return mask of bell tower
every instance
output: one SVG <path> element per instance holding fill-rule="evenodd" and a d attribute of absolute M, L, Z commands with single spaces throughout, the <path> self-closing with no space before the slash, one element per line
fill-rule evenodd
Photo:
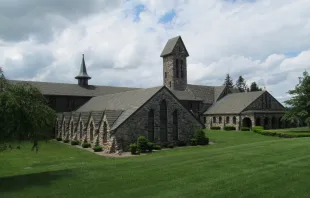
<path fill-rule="evenodd" d="M 84 54 L 83 53 L 82 60 L 80 68 L 80 70 L 79 74 L 74 78 L 78 80 L 78 84 L 83 87 L 88 86 L 88 80 L 92 78 L 87 74 L 87 72 L 84 58 Z"/>
<path fill-rule="evenodd" d="M 181 36 L 177 36 L 168 40 L 160 56 L 163 58 L 163 82 L 164 86 L 165 86 L 172 90 L 176 90 L 183 91 L 186 89 L 187 85 L 187 59 L 186 59 L 189 55 L 185 46 L 182 40 Z"/>

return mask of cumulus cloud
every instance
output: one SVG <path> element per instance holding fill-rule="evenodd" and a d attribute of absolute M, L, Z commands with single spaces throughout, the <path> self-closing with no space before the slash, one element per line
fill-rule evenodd
<path fill-rule="evenodd" d="M 94 84 L 139 87 L 148 87 L 162 85 L 162 60 L 159 56 L 165 44 L 169 38 L 181 35 L 190 55 L 188 59 L 188 82 L 193 84 L 214 85 L 221 85 L 227 72 L 231 74 L 234 81 L 241 75 L 247 80 L 248 84 L 254 81 L 269 91 L 281 101 L 287 99 L 287 91 L 295 86 L 303 70 L 309 69 L 310 55 L 310 4 L 309 0 L 290 1 L 292 0 L 259 1 L 239 0 L 235 1 L 201 0 L 194 1 L 184 0 L 119 0 L 115 1 L 99 0 L 93 0 L 85 2 L 81 0 L 49 1 L 36 0 L 24 1 L 5 1 L 1 4 L 0 13 L 0 48 L 3 52 L 0 56 L 0 62 L 8 78 L 30 79 L 34 80 L 76 83 L 74 78 L 78 71 L 82 55 L 84 52 L 89 75 L 93 76 L 90 82 Z"/>

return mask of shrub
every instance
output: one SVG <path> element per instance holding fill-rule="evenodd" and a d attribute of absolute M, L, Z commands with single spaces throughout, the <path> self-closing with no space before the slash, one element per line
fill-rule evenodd
<path fill-rule="evenodd" d="M 196 131 L 195 136 L 196 144 L 199 145 L 207 145 L 209 141 L 208 142 L 208 138 L 206 138 L 205 133 L 202 129 L 200 129 Z"/>
<path fill-rule="evenodd" d="M 56 140 L 58 141 L 62 141 L 62 138 L 61 137 L 57 137 Z"/>
<path fill-rule="evenodd" d="M 148 142 L 147 145 L 148 147 L 148 151 L 151 152 L 152 152 L 154 146 L 152 142 Z"/>
<path fill-rule="evenodd" d="M 197 146 L 197 140 L 195 138 L 191 138 L 193 139 L 190 139 L 190 145 L 193 146 Z"/>
<path fill-rule="evenodd" d="M 159 145 L 154 145 L 153 149 L 156 150 L 161 150 L 161 146 Z"/>
<path fill-rule="evenodd" d="M 261 126 L 255 126 L 251 129 L 255 132 L 261 132 L 265 129 Z"/>
<path fill-rule="evenodd" d="M 164 148 L 168 148 L 169 143 L 167 142 L 163 143 L 162 143 L 161 147 Z"/>
<path fill-rule="evenodd" d="M 225 126 L 224 129 L 225 130 L 227 131 L 236 130 L 236 127 L 234 126 Z"/>
<path fill-rule="evenodd" d="M 211 126 L 210 129 L 213 130 L 221 130 L 221 127 L 217 126 Z"/>
<path fill-rule="evenodd" d="M 149 151 L 148 150 L 148 139 L 146 137 L 142 136 L 141 136 L 139 137 L 138 138 L 137 143 L 137 147 L 138 151 L 143 152 Z"/>
<path fill-rule="evenodd" d="M 81 143 L 77 140 L 72 140 L 71 143 L 71 145 L 79 145 Z"/>
<path fill-rule="evenodd" d="M 91 144 L 87 142 L 83 142 L 82 147 L 84 148 L 88 148 L 92 145 Z"/>
<path fill-rule="evenodd" d="M 185 146 L 186 146 L 186 142 L 184 141 L 178 141 L 177 140 L 176 145 L 180 147 Z"/>
<path fill-rule="evenodd" d="M 130 151 L 132 155 L 137 154 L 137 144 L 136 143 L 132 143 L 131 145 L 130 143 Z"/>
<path fill-rule="evenodd" d="M 99 152 L 103 151 L 103 148 L 100 146 L 96 146 L 94 147 L 93 148 L 94 152 Z"/>
<path fill-rule="evenodd" d="M 250 131 L 250 128 L 248 127 L 241 127 L 241 129 L 239 130 L 244 131 Z"/>
<path fill-rule="evenodd" d="M 174 148 L 174 144 L 171 143 L 166 146 L 169 148 Z"/>
<path fill-rule="evenodd" d="M 69 143 L 69 139 L 66 139 L 62 141 L 65 143 Z"/>

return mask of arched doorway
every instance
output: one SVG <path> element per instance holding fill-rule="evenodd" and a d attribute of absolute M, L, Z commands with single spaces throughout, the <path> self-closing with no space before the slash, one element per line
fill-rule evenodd
<path fill-rule="evenodd" d="M 277 127 L 276 118 L 274 117 L 272 117 L 271 121 L 271 125 L 272 129 L 276 129 Z"/>
<path fill-rule="evenodd" d="M 269 129 L 269 119 L 270 118 L 266 117 L 264 119 L 264 129 Z"/>
<path fill-rule="evenodd" d="M 261 118 L 259 117 L 257 117 L 255 121 L 255 126 L 261 126 Z"/>
<path fill-rule="evenodd" d="M 252 126 L 252 122 L 250 118 L 246 117 L 244 118 L 243 118 L 242 122 L 242 126 L 245 127 L 251 128 Z"/>
<path fill-rule="evenodd" d="M 163 142 L 167 142 L 167 105 L 165 100 L 163 100 L 160 104 L 160 141 Z"/>

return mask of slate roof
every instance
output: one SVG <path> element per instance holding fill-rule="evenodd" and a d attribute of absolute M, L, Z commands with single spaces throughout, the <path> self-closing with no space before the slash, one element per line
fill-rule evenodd
<path fill-rule="evenodd" d="M 204 114 L 236 114 L 240 113 L 260 96 L 265 92 L 263 91 L 259 91 L 255 92 L 249 92 L 235 93 L 229 94 L 225 96 L 209 108 Z"/>
<path fill-rule="evenodd" d="M 172 53 L 174 48 L 180 38 L 181 40 L 181 41 L 185 49 L 187 57 L 188 55 L 189 57 L 189 55 L 182 40 L 181 36 L 177 36 L 177 37 L 172 38 L 168 40 L 160 56 L 161 57 L 167 56 L 168 55 Z"/>
<path fill-rule="evenodd" d="M 79 86 L 78 84 L 57 83 L 47 82 L 29 81 L 25 81 L 9 80 L 9 82 L 14 84 L 17 83 L 25 82 L 39 89 L 43 95 L 53 95 L 74 96 L 82 96 L 91 97 L 122 92 L 126 91 L 140 89 L 138 88 L 120 87 L 104 86 L 90 85 L 86 87 Z"/>
<path fill-rule="evenodd" d="M 96 126 L 96 127 L 100 126 L 104 113 L 103 111 L 93 111 L 95 112 L 91 112 L 91 115 L 93 119 Z"/>
<path fill-rule="evenodd" d="M 185 100 L 198 101 L 202 101 L 202 98 L 199 97 L 194 95 L 192 91 L 188 89 L 184 90 L 186 91 L 172 90 L 170 91 L 180 100 Z"/>
<path fill-rule="evenodd" d="M 113 94 L 106 95 L 102 96 L 99 96 L 92 98 L 86 103 L 75 111 L 79 112 L 102 111 L 107 110 L 108 120 L 110 126 L 112 126 L 111 124 L 113 121 L 113 126 L 111 130 L 115 129 L 133 113 L 146 102 L 156 93 L 163 87 L 154 87 L 152 88 L 140 89 Z"/>

